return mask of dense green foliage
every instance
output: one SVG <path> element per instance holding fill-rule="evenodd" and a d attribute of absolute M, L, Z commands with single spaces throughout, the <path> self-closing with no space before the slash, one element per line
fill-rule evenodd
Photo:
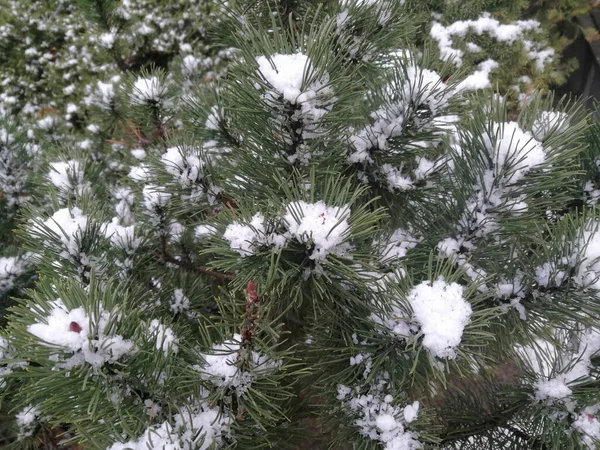
<path fill-rule="evenodd" d="M 505 93 L 517 77 L 556 79 L 556 61 L 549 57 L 540 71 L 519 42 L 512 48 L 471 31 L 463 38 L 482 49 L 465 56 L 459 72 L 453 59 L 441 62 L 438 44 L 429 40 L 428 18 L 441 2 L 214 2 L 87 1 L 76 7 L 69 2 L 26 4 L 12 1 L 0 13 L 0 67 L 8 73 L 0 99 L 0 151 L 5 252 L 6 294 L 16 296 L 0 338 L 0 369 L 3 410 L 17 421 L 6 422 L 11 448 L 67 447 L 109 449 L 304 448 L 316 433 L 332 448 L 403 450 L 430 449 L 594 449 L 600 437 L 598 371 L 600 293 L 600 219 L 595 209 L 600 193 L 598 127 L 577 104 L 534 93 L 523 94 L 517 115 L 510 97 L 472 91 L 499 83 Z M 484 10 L 509 23 L 524 12 L 519 2 L 445 2 L 440 23 L 481 19 Z M 522 33 L 543 51 L 549 33 L 527 28 Z M 478 65 L 489 57 L 500 63 L 499 72 L 487 73 Z"/>

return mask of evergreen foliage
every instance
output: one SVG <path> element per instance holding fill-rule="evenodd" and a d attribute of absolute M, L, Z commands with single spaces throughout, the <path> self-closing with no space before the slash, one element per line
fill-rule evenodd
<path fill-rule="evenodd" d="M 331 448 L 406 450 L 423 449 L 595 449 L 600 437 L 597 353 L 600 349 L 599 219 L 596 211 L 599 155 L 598 129 L 576 103 L 530 94 L 517 117 L 510 117 L 507 97 L 471 92 L 479 86 L 467 71 L 456 73 L 452 60 L 441 64 L 435 48 L 421 52 L 412 47 L 416 22 L 409 2 L 230 2 L 211 38 L 215 49 L 236 48 L 227 71 L 208 78 L 200 70 L 176 75 L 172 64 L 119 68 L 132 42 L 103 49 L 103 57 L 113 57 L 110 89 L 95 80 L 80 92 L 86 99 L 84 129 L 57 114 L 39 118 L 34 129 L 14 122 L 12 112 L 4 117 L 7 138 L 0 134 L 0 158 L 18 157 L 33 175 L 13 178 L 14 196 L 3 196 L 4 208 L 20 207 L 23 217 L 7 216 L 18 228 L 19 250 L 38 273 L 14 301 L 0 343 L 3 406 L 17 416 L 11 448 L 39 447 L 50 441 L 66 446 L 109 449 L 300 448 L 318 432 Z M 95 0 L 79 11 L 104 30 L 125 29 L 117 2 Z"/>

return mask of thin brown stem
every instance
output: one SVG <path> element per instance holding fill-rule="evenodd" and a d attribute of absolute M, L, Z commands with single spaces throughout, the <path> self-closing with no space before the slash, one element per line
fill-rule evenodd
<path fill-rule="evenodd" d="M 208 268 L 203 266 L 199 266 L 183 261 L 177 259 L 165 252 L 158 257 L 166 262 L 174 264 L 184 269 L 221 279 L 226 280 L 231 280 L 235 278 L 235 274 L 217 272 Z"/>

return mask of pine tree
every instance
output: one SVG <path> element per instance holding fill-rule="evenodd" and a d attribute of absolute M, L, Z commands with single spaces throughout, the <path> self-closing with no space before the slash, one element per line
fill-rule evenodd
<path fill-rule="evenodd" d="M 182 78 L 188 84 L 207 78 L 217 78 L 224 74 L 229 50 L 211 46 L 207 37 L 206 22 L 218 22 L 221 8 L 211 1 L 181 2 L 152 2 L 137 0 L 121 4 L 111 1 L 92 1 L 70 2 L 62 0 L 43 2 L 26 2 L 0 0 L 0 77 L 2 84 L 0 95 L 0 221 L 0 318 L 10 302 L 10 296 L 17 295 L 35 279 L 35 268 L 12 231 L 19 223 L 19 209 L 27 202 L 48 203 L 32 192 L 36 184 L 37 172 L 50 170 L 59 190 L 64 191 L 68 186 L 60 179 L 67 175 L 68 164 L 57 160 L 43 162 L 39 154 L 57 146 L 80 148 L 80 165 L 92 160 L 100 171 L 103 165 L 116 164 L 111 154 L 129 152 L 133 130 L 124 123 L 119 124 L 119 108 L 114 102 L 114 92 L 119 80 L 128 73 L 137 73 L 151 66 L 170 68 L 170 76 Z M 134 150 L 141 151 L 137 139 Z"/>
<path fill-rule="evenodd" d="M 134 139 L 133 151 L 104 152 L 58 142 L 35 154 L 40 168 L 30 185 L 39 201 L 27 203 L 18 235 L 39 275 L 11 309 L 0 348 L 3 401 L 16 413 L 16 448 L 37 447 L 48 440 L 85 448 L 112 449 L 303 448 L 318 433 L 324 447 L 367 449 L 595 449 L 600 438 L 597 356 L 600 347 L 598 263 L 600 234 L 594 183 L 598 181 L 598 130 L 578 104 L 530 94 L 517 117 L 510 116 L 505 96 L 473 93 L 474 83 L 429 52 L 409 47 L 416 23 L 401 4 L 390 2 L 287 2 L 234 2 L 212 38 L 239 50 L 225 77 L 212 84 L 186 82 L 157 67 L 126 75 L 107 103 L 100 95 L 91 101 L 90 111 L 105 128 L 98 140 Z"/>

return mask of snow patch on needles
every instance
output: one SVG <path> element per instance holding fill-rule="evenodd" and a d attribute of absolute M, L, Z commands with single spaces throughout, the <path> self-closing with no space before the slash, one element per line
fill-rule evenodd
<path fill-rule="evenodd" d="M 462 66 L 463 60 L 464 52 L 457 48 L 453 47 L 453 36 L 463 37 L 470 31 L 480 36 L 486 33 L 500 42 L 506 42 L 511 44 L 518 40 L 522 40 L 525 33 L 529 31 L 538 31 L 540 28 L 540 23 L 534 20 L 518 21 L 508 24 L 502 24 L 488 13 L 484 13 L 482 16 L 475 20 L 467 20 L 455 22 L 448 26 L 444 26 L 438 22 L 434 22 L 430 32 L 430 36 L 437 41 L 440 51 L 442 60 L 447 61 L 451 61 L 458 66 Z"/>
<path fill-rule="evenodd" d="M 406 273 L 404 267 L 398 267 L 400 262 L 406 255 L 408 250 L 415 247 L 421 240 L 413 235 L 410 231 L 400 228 L 395 230 L 389 238 L 384 238 L 373 240 L 373 248 L 378 250 L 380 264 L 394 270 L 388 271 L 362 271 L 361 276 L 366 279 L 369 287 L 375 292 L 383 292 L 388 290 L 390 283 L 396 283 L 403 278 Z"/>
<path fill-rule="evenodd" d="M 14 353 L 15 349 L 6 338 L 0 336 L 0 388 L 4 388 L 6 385 L 4 378 L 4 376 L 9 375 L 17 368 L 24 368 L 29 364 L 25 361 L 18 361 L 8 362 L 6 361 L 14 358 Z"/>
<path fill-rule="evenodd" d="M 534 345 L 518 348 L 517 352 L 520 357 L 529 367 L 538 380 L 533 384 L 536 400 L 543 401 L 548 400 L 553 401 L 568 398 L 572 393 L 571 386 L 588 381 L 593 367 L 592 359 L 600 350 L 600 329 L 590 329 L 580 333 L 576 338 L 578 342 L 574 344 L 574 348 L 568 350 L 556 347 L 553 343 L 538 339 Z"/>
<path fill-rule="evenodd" d="M 395 138 L 402 136 L 405 132 L 410 134 L 412 129 L 417 128 L 424 133 L 430 132 L 441 137 L 454 131 L 451 124 L 455 119 L 451 116 L 440 116 L 450 99 L 456 92 L 450 90 L 437 73 L 417 66 L 412 60 L 402 57 L 403 63 L 407 65 L 402 84 L 398 86 L 393 83 L 385 88 L 389 101 L 371 114 L 371 123 L 349 137 L 349 152 L 348 159 L 350 163 L 363 165 L 363 169 L 372 171 L 376 178 L 380 178 L 386 181 L 389 190 L 393 192 L 397 190 L 403 191 L 414 189 L 416 181 L 424 180 L 442 167 L 439 161 L 431 161 L 419 155 L 415 155 L 416 169 L 410 174 L 403 164 L 393 165 L 385 162 L 378 166 L 374 166 L 373 153 L 382 157 L 393 155 L 394 149 L 389 147 Z M 414 148 L 427 146 L 429 144 L 414 140 Z M 433 117 L 424 117 L 420 109 L 428 109 Z M 365 182 L 369 179 L 365 172 L 359 172 L 359 178 Z M 434 142 L 430 140 L 429 145 Z"/>
<path fill-rule="evenodd" d="M 459 233 L 463 233 L 463 238 L 459 238 L 460 245 L 470 251 L 474 245 L 473 238 L 483 238 L 492 234 L 498 229 L 497 212 L 507 212 L 517 216 L 527 211 L 528 207 L 525 195 L 507 195 L 515 190 L 515 185 L 532 170 L 541 166 L 546 160 L 546 154 L 543 145 L 533 137 L 531 133 L 522 129 L 516 122 L 497 123 L 493 122 L 481 136 L 481 140 L 470 144 L 485 149 L 485 160 L 492 162 L 480 175 L 473 188 L 473 193 L 466 205 L 462 216 L 458 224 Z M 470 264 L 459 255 L 455 248 L 453 257 L 465 267 L 471 268 Z M 448 257 L 452 256 L 446 251 L 442 251 Z M 477 274 L 469 269 L 472 274 Z"/>
<path fill-rule="evenodd" d="M 292 104 L 300 104 L 302 107 L 311 108 L 310 101 L 315 99 L 318 90 L 324 87 L 323 83 L 308 86 L 303 90 L 303 85 L 305 80 L 304 74 L 310 75 L 313 70 L 312 63 L 309 57 L 301 53 L 294 54 L 275 54 L 268 58 L 264 56 L 255 57 L 259 67 L 258 71 L 271 86 L 287 101 Z"/>
<path fill-rule="evenodd" d="M 415 247 L 422 239 L 415 237 L 411 231 L 400 228 L 397 228 L 392 234 L 386 242 L 375 242 L 375 245 L 383 247 L 381 251 L 381 262 L 390 262 L 398 260 L 405 257 L 408 250 Z"/>
<path fill-rule="evenodd" d="M 171 311 L 175 313 L 187 311 L 190 309 L 190 301 L 188 297 L 184 293 L 182 289 L 175 289 L 171 298 L 170 307 Z"/>
<path fill-rule="evenodd" d="M 28 405 L 16 414 L 16 422 L 19 428 L 19 432 L 17 438 L 19 441 L 24 439 L 28 437 L 32 437 L 35 430 L 39 423 L 41 412 L 38 408 L 32 405 Z"/>
<path fill-rule="evenodd" d="M 340 0 L 340 6 L 343 8 L 352 8 L 374 7 L 377 14 L 378 22 L 380 25 L 384 25 L 388 22 L 392 15 L 392 3 L 386 0 Z M 348 9 L 346 9 L 341 15 L 342 17 L 338 19 L 338 28 L 347 20 Z M 399 4 L 403 4 L 405 0 L 399 0 Z"/>
<path fill-rule="evenodd" d="M 519 124 L 515 122 L 508 122 L 504 123 L 494 123 L 488 132 L 484 133 L 483 138 L 485 146 L 494 159 L 495 163 L 495 176 L 503 176 L 505 184 L 513 184 L 517 182 L 527 174 L 531 169 L 544 163 L 546 158 L 546 155 L 542 144 L 536 140 L 532 134 L 520 128 Z"/>
<path fill-rule="evenodd" d="M 166 326 L 156 319 L 153 319 L 149 325 L 149 337 L 155 339 L 155 348 L 158 350 L 162 350 L 165 357 L 172 353 L 177 353 L 179 350 L 178 341 L 179 341 L 174 332 L 171 328 Z"/>
<path fill-rule="evenodd" d="M 532 125 L 532 132 L 537 140 L 542 141 L 551 134 L 560 134 L 567 131 L 570 125 L 568 113 L 556 111 L 542 111 Z"/>
<path fill-rule="evenodd" d="M 559 376 L 559 377 L 548 380 L 537 381 L 534 385 L 535 391 L 535 396 L 537 400 L 544 400 L 549 398 L 560 399 L 567 397 L 572 394 L 572 390 L 567 386 L 565 376 Z"/>
<path fill-rule="evenodd" d="M 105 224 L 101 229 L 104 233 L 105 237 L 110 240 L 115 247 L 124 249 L 133 252 L 139 245 L 141 239 L 135 238 L 135 225 L 125 226 L 120 226 L 118 217 L 114 217 L 111 222 Z"/>
<path fill-rule="evenodd" d="M 178 414 L 173 415 L 173 424 L 168 422 L 150 426 L 138 439 L 127 442 L 114 444 L 106 450 L 146 450 L 150 449 L 171 450 L 206 450 L 210 448 L 219 448 L 223 443 L 223 436 L 229 435 L 229 428 L 231 420 L 226 414 L 221 414 L 217 408 L 212 408 L 205 402 L 192 407 L 181 408 Z"/>
<path fill-rule="evenodd" d="M 135 105 L 140 105 L 155 104 L 161 102 L 166 95 L 167 89 L 157 76 L 153 76 L 148 78 L 138 77 L 133 86 L 133 89 L 129 96 L 131 103 Z"/>
<path fill-rule="evenodd" d="M 83 170 L 78 160 L 70 160 L 65 162 L 56 162 L 50 163 L 50 170 L 48 174 L 48 177 L 52 184 L 59 190 L 68 191 L 72 190 L 83 178 Z"/>
<path fill-rule="evenodd" d="M 110 111 L 115 105 L 115 97 L 116 97 L 114 84 L 111 82 L 105 83 L 101 81 L 98 81 L 95 89 L 90 96 L 85 98 L 84 101 L 87 105 L 94 105 L 101 109 L 105 111 Z M 119 82 L 119 77 L 116 77 L 115 82 Z"/>
<path fill-rule="evenodd" d="M 144 205 L 149 212 L 155 214 L 159 212 L 166 206 L 170 199 L 172 195 L 170 192 L 161 191 L 159 186 L 152 185 L 146 185 L 143 190 L 142 193 L 144 201 Z"/>
<path fill-rule="evenodd" d="M 281 139 L 296 150 L 286 158 L 292 163 L 296 162 L 307 163 L 311 156 L 306 141 L 321 135 L 322 131 L 320 123 L 324 115 L 331 111 L 334 99 L 333 90 L 329 84 L 329 75 L 325 72 L 319 73 L 308 56 L 301 53 L 294 54 L 275 54 L 269 57 L 263 56 L 255 57 L 259 66 L 258 73 L 274 90 L 266 92 L 263 96 L 267 104 L 281 111 L 281 121 L 282 129 L 286 129 L 288 120 L 285 116 L 287 113 L 282 109 L 281 98 L 286 102 L 297 107 L 292 113 L 291 121 L 301 124 L 299 135 L 290 135 L 289 131 L 282 134 Z M 297 133 L 293 129 L 290 133 Z M 315 78 L 318 73 L 318 79 Z"/>
<path fill-rule="evenodd" d="M 424 336 L 423 345 L 432 355 L 442 358 L 452 359 L 456 358 L 456 349 L 460 344 L 465 326 L 470 322 L 472 311 L 471 305 L 463 296 L 464 287 L 456 283 L 447 283 L 441 278 L 433 282 L 425 281 L 413 288 L 408 295 L 407 299 L 413 311 L 413 320 L 419 323 Z"/>
<path fill-rule="evenodd" d="M 71 357 L 62 363 L 58 364 L 57 367 L 70 368 L 86 363 L 91 365 L 94 369 L 99 369 L 103 364 L 117 361 L 135 351 L 133 343 L 119 335 L 112 334 L 109 325 L 111 318 L 111 312 L 104 310 L 101 305 L 98 313 L 88 314 L 81 306 L 69 311 L 60 298 L 51 303 L 50 315 L 45 318 L 43 322 L 31 324 L 27 328 L 28 332 L 39 339 L 41 345 L 59 348 L 64 352 L 73 353 Z M 58 360 L 62 355 L 54 355 L 51 359 Z"/>
<path fill-rule="evenodd" d="M 223 343 L 213 345 L 210 353 L 200 354 L 204 361 L 204 365 L 195 365 L 194 368 L 203 374 L 203 378 L 211 381 L 215 386 L 224 387 L 233 386 L 239 395 L 243 394 L 250 386 L 254 376 L 273 370 L 281 365 L 281 361 L 274 361 L 269 356 L 255 351 L 251 351 L 252 372 L 241 371 L 236 364 L 240 357 L 241 343 L 241 335 L 235 333 L 231 340 L 224 341 Z"/>
<path fill-rule="evenodd" d="M 44 226 L 60 238 L 67 250 L 67 256 L 75 256 L 79 254 L 80 241 L 87 226 L 87 218 L 79 208 L 73 207 L 72 209 L 66 208 L 59 209 L 47 220 L 43 222 Z M 38 227 L 33 228 L 38 232 L 42 231 Z"/>
<path fill-rule="evenodd" d="M 359 429 L 360 434 L 372 440 L 380 442 L 385 450 L 415 450 L 423 448 L 418 439 L 417 433 L 407 429 L 407 425 L 417 418 L 419 406 L 419 402 L 415 402 L 405 407 L 395 406 L 393 397 L 385 394 L 384 389 L 390 376 L 386 373 L 378 375 L 366 393 L 362 393 L 359 387 L 352 388 L 339 384 L 337 399 L 341 401 L 344 409 L 351 415 L 355 417 L 354 425 Z"/>
<path fill-rule="evenodd" d="M 286 240 L 284 236 L 268 231 L 264 216 L 260 213 L 256 213 L 247 225 L 239 222 L 235 222 L 227 226 L 223 236 L 230 244 L 231 249 L 237 252 L 244 257 L 249 256 L 258 252 L 260 246 L 272 246 L 276 249 L 282 248 L 285 244 Z"/>
<path fill-rule="evenodd" d="M 493 70 L 499 67 L 498 63 L 492 59 L 488 59 L 478 65 L 476 71 L 468 76 L 456 86 L 456 91 L 459 92 L 466 91 L 483 89 L 491 87 L 490 75 Z"/>
<path fill-rule="evenodd" d="M 288 231 L 285 235 L 304 243 L 313 244 L 313 251 L 310 258 L 314 260 L 324 260 L 331 253 L 340 256 L 345 255 L 349 249 L 349 244 L 343 241 L 349 236 L 350 226 L 347 220 L 350 214 L 349 206 L 337 207 L 329 207 L 322 200 L 315 203 L 308 203 L 304 201 L 291 202 L 287 207 L 284 218 Z"/>
<path fill-rule="evenodd" d="M 22 257 L 0 257 L 0 295 L 13 288 L 18 277 L 26 271 L 28 267 L 26 260 Z"/>
<path fill-rule="evenodd" d="M 188 187 L 197 183 L 204 178 L 203 168 L 204 164 L 199 157 L 189 151 L 183 151 L 182 149 L 175 147 L 167 149 L 161 158 L 167 172 L 174 176 L 181 185 L 185 187 Z"/>
<path fill-rule="evenodd" d="M 447 105 L 449 99 L 453 94 L 446 89 L 445 84 L 437 72 L 419 67 L 413 64 L 406 68 L 406 74 L 407 78 L 403 86 L 403 93 L 402 100 L 407 104 L 427 105 L 433 115 L 437 115 L 442 108 Z"/>
<path fill-rule="evenodd" d="M 589 220 L 586 224 L 580 234 L 579 238 L 574 241 L 573 248 L 573 262 L 577 267 L 577 271 L 575 275 L 574 280 L 579 286 L 600 291 L 600 222 L 596 220 Z"/>
<path fill-rule="evenodd" d="M 595 404 L 597 405 L 590 406 L 584 409 L 575 419 L 571 425 L 573 429 L 574 429 L 581 434 L 581 443 L 587 446 L 588 450 L 593 450 L 597 449 L 597 445 L 600 440 L 600 422 L 597 415 L 600 408 L 600 404 Z"/>

